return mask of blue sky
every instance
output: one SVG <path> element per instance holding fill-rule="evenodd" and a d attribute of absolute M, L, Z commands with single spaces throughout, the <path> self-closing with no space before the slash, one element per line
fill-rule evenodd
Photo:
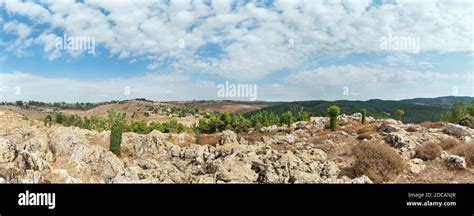
<path fill-rule="evenodd" d="M 313 1 L 209 1 L 187 0 L 165 1 L 100 1 L 96 0 L 74 1 L 30 1 L 0 0 L 0 100 L 80 101 L 92 102 L 143 97 L 161 101 L 172 100 L 217 99 L 249 100 L 244 97 L 217 97 L 217 86 L 226 82 L 247 85 L 258 84 L 257 100 L 285 101 L 322 99 L 328 100 L 347 99 L 351 100 L 396 99 L 453 95 L 474 96 L 472 2 L 459 0 L 447 4 L 442 1 L 371 1 L 367 0 L 319 2 Z M 93 44 L 94 50 L 73 48 L 59 49 L 57 40 L 66 36 L 73 39 L 83 37 Z M 389 48 L 381 46 L 390 37 Z M 126 88 L 130 89 L 130 94 L 123 93 Z"/>

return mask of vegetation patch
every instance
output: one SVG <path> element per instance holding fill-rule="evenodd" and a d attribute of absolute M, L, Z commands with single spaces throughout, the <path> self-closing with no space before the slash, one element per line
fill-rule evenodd
<path fill-rule="evenodd" d="M 415 157 L 424 160 L 424 161 L 433 160 L 441 156 L 443 149 L 441 146 L 436 143 L 432 142 L 428 142 L 419 146 L 415 149 Z"/>
<path fill-rule="evenodd" d="M 364 142 L 355 146 L 352 151 L 355 158 L 354 170 L 357 176 L 366 175 L 373 181 L 377 183 L 388 181 L 394 178 L 400 174 L 404 169 L 406 165 L 403 159 L 398 155 L 396 151 L 392 149 L 389 145 L 383 143 L 377 142 Z"/>

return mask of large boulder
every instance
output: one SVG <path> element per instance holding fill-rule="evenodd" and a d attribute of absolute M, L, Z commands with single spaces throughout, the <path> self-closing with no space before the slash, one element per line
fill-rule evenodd
<path fill-rule="evenodd" d="M 459 137 L 472 136 L 474 136 L 474 130 L 469 128 L 468 127 L 450 123 L 449 123 L 444 126 L 443 127 L 443 132 Z"/>
<path fill-rule="evenodd" d="M 328 123 L 329 122 L 329 118 L 325 117 L 310 117 L 310 122 L 314 128 L 315 127 L 317 129 L 324 129 Z"/>
<path fill-rule="evenodd" d="M 281 136 L 276 135 L 272 138 L 275 140 L 276 140 L 277 144 L 294 144 L 296 140 L 296 137 L 294 135 L 290 134 L 288 134 Z"/>
<path fill-rule="evenodd" d="M 219 142 L 220 145 L 229 144 L 238 143 L 237 136 L 235 132 L 230 130 L 227 130 L 223 131 L 220 137 Z"/>
<path fill-rule="evenodd" d="M 401 129 L 398 121 L 391 119 L 387 119 L 383 121 L 377 129 L 378 131 L 383 132 L 390 133 L 399 131 Z"/>
<path fill-rule="evenodd" d="M 395 148 L 399 149 L 408 147 L 410 145 L 410 141 L 407 137 L 402 134 L 398 133 L 391 133 L 386 136 L 385 141 Z"/>
<path fill-rule="evenodd" d="M 456 169 L 466 169 L 466 163 L 465 158 L 460 156 L 454 155 L 449 155 L 445 157 L 444 160 L 448 166 L 448 167 Z"/>
<path fill-rule="evenodd" d="M 216 172 L 216 176 L 217 180 L 220 180 L 225 182 L 238 183 L 249 183 L 256 182 L 258 178 L 258 174 L 252 169 L 252 164 L 246 163 L 239 158 L 234 156 L 229 156 L 224 158 L 222 162 L 218 167 Z"/>

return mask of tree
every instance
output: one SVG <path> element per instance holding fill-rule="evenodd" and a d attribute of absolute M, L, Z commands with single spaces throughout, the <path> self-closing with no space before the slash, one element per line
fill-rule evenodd
<path fill-rule="evenodd" d="M 113 110 L 108 110 L 108 119 L 109 127 L 111 127 L 110 144 L 110 151 L 119 156 L 120 156 L 120 151 L 122 139 L 122 133 L 126 124 L 125 117 L 125 113 L 117 113 Z"/>
<path fill-rule="evenodd" d="M 251 126 L 251 121 L 247 119 L 246 119 L 240 114 L 232 116 L 232 125 L 231 123 L 232 128 L 236 133 L 247 132 L 248 130 Z"/>
<path fill-rule="evenodd" d="M 65 116 L 61 113 L 56 113 L 55 115 L 55 119 L 56 123 L 61 124 L 62 124 L 65 119 Z"/>
<path fill-rule="evenodd" d="M 144 116 L 147 117 L 149 117 L 149 113 L 148 112 L 144 112 Z"/>
<path fill-rule="evenodd" d="M 464 103 L 460 102 L 457 102 L 453 104 L 450 110 L 446 114 L 442 115 L 441 120 L 453 123 L 457 123 L 464 117 L 468 115 L 468 111 L 467 111 L 465 106 Z"/>
<path fill-rule="evenodd" d="M 470 116 L 474 117 L 474 100 L 472 101 L 471 102 L 469 108 L 468 106 L 468 111 Z"/>
<path fill-rule="evenodd" d="M 335 131 L 336 129 L 337 117 L 340 113 L 340 108 L 338 106 L 332 105 L 334 106 L 330 106 L 327 110 L 327 113 L 330 117 L 330 127 L 331 131 Z"/>
<path fill-rule="evenodd" d="M 291 112 L 290 111 L 286 111 L 288 112 L 283 113 L 280 119 L 280 124 L 286 124 L 289 128 L 291 125 L 291 124 L 294 120 L 294 118 Z"/>
<path fill-rule="evenodd" d="M 222 112 L 220 115 L 220 119 L 223 123 L 223 128 L 220 128 L 221 130 L 230 129 L 232 119 L 230 113 L 226 111 L 227 112 Z"/>
<path fill-rule="evenodd" d="M 115 125 L 117 125 L 121 127 L 122 130 L 126 122 L 125 117 L 125 113 L 117 113 L 112 109 L 107 111 L 108 115 L 108 120 L 109 128 L 111 128 Z"/>
<path fill-rule="evenodd" d="M 50 127 L 52 123 L 52 116 L 48 114 L 45 119 L 45 126 Z"/>
<path fill-rule="evenodd" d="M 308 121 L 310 118 L 309 114 L 306 112 L 298 112 L 295 116 L 295 121 Z"/>
<path fill-rule="evenodd" d="M 366 121 L 367 109 L 361 109 L 362 118 L 361 121 L 362 124 L 365 124 Z"/>
<path fill-rule="evenodd" d="M 122 128 L 118 125 L 113 125 L 112 130 L 111 128 L 110 143 L 110 151 L 118 156 L 120 156 L 120 152 L 122 139 Z"/>
<path fill-rule="evenodd" d="M 395 112 L 396 115 L 398 120 L 401 121 L 402 116 L 406 113 L 402 110 L 401 109 L 397 109 Z"/>

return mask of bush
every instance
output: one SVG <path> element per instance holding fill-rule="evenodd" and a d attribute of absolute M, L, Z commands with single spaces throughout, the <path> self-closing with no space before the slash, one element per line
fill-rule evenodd
<path fill-rule="evenodd" d="M 466 127 L 473 128 L 474 130 L 474 116 L 464 116 L 466 117 L 461 118 L 458 122 L 459 125 L 466 126 Z"/>
<path fill-rule="evenodd" d="M 121 129 L 120 125 L 114 125 L 111 130 L 110 141 L 110 151 L 117 155 L 118 156 L 120 156 L 120 151 L 122 139 L 122 127 Z"/>
<path fill-rule="evenodd" d="M 294 118 L 296 118 L 293 120 L 298 121 L 306 121 L 310 120 L 310 117 L 308 113 L 304 112 L 297 112 L 299 113 L 295 114 Z"/>
<path fill-rule="evenodd" d="M 473 166 L 474 164 L 474 142 L 470 143 L 472 144 L 467 144 L 465 147 L 465 149 L 464 154 L 465 160 L 468 166 Z"/>
<path fill-rule="evenodd" d="M 415 150 L 415 157 L 424 160 L 424 161 L 436 159 L 436 158 L 440 157 L 443 150 L 443 148 L 439 145 L 437 143 L 429 142 L 418 146 Z"/>
<path fill-rule="evenodd" d="M 149 133 L 152 130 L 145 121 L 141 120 L 139 121 L 132 121 L 128 127 L 128 131 L 135 132 L 133 133 L 145 134 Z"/>
<path fill-rule="evenodd" d="M 441 122 L 435 122 L 425 121 L 421 123 L 420 122 L 420 126 L 427 128 L 441 128 L 443 127 L 443 123 Z"/>
<path fill-rule="evenodd" d="M 372 133 L 371 133 L 367 131 L 367 132 L 360 133 L 357 138 L 357 139 L 361 140 L 366 139 L 370 139 L 372 135 Z"/>
<path fill-rule="evenodd" d="M 288 111 L 283 114 L 282 115 L 280 119 L 280 124 L 283 125 L 288 125 L 286 126 L 290 127 L 292 122 L 294 122 L 294 118 L 292 113 L 289 111 Z"/>
<path fill-rule="evenodd" d="M 451 150 L 450 152 L 453 154 L 458 155 L 464 157 L 467 165 L 471 167 L 474 166 L 474 141 L 470 142 L 472 143 L 467 144 L 463 144 L 459 145 Z"/>
<path fill-rule="evenodd" d="M 362 124 L 365 124 L 366 121 L 367 109 L 361 109 L 362 118 L 361 121 Z"/>
<path fill-rule="evenodd" d="M 253 126 L 258 128 L 271 126 L 274 125 L 280 125 L 280 118 L 272 112 L 269 112 L 263 111 L 257 113 L 251 117 L 252 125 Z"/>
<path fill-rule="evenodd" d="M 396 109 L 398 110 L 395 110 L 395 115 L 396 115 L 398 120 L 401 121 L 402 120 L 402 116 L 406 113 L 402 110 L 400 109 Z"/>
<path fill-rule="evenodd" d="M 45 125 L 45 126 L 50 127 L 52 123 L 52 116 L 48 114 L 45 119 L 44 121 Z"/>
<path fill-rule="evenodd" d="M 458 123 L 462 118 L 469 114 L 463 102 L 457 102 L 453 104 L 450 111 L 441 116 L 441 120 L 448 122 L 454 123 Z"/>
<path fill-rule="evenodd" d="M 442 148 L 444 150 L 449 150 L 454 148 L 462 144 L 461 143 L 459 140 L 449 137 L 451 138 L 444 138 L 440 140 L 440 144 L 439 144 Z"/>
<path fill-rule="evenodd" d="M 65 118 L 65 116 L 61 113 L 56 113 L 55 115 L 55 119 L 56 123 L 61 124 L 64 122 Z"/>
<path fill-rule="evenodd" d="M 400 157 L 396 151 L 386 144 L 377 142 L 363 142 L 353 148 L 353 153 L 356 158 L 354 166 L 354 170 L 357 176 L 366 175 L 373 181 L 377 183 L 388 181 L 400 174 L 404 170 L 405 166 L 404 160 Z"/>
<path fill-rule="evenodd" d="M 336 129 L 336 125 L 337 117 L 340 113 L 340 108 L 338 106 L 332 105 L 334 106 L 330 106 L 327 110 L 327 113 L 330 117 L 330 127 L 331 131 L 335 131 Z"/>
<path fill-rule="evenodd" d="M 160 132 L 167 133 L 180 133 L 184 132 L 186 128 L 183 124 L 179 122 L 175 119 L 172 119 L 172 120 L 165 122 L 162 123 L 163 131 Z"/>

